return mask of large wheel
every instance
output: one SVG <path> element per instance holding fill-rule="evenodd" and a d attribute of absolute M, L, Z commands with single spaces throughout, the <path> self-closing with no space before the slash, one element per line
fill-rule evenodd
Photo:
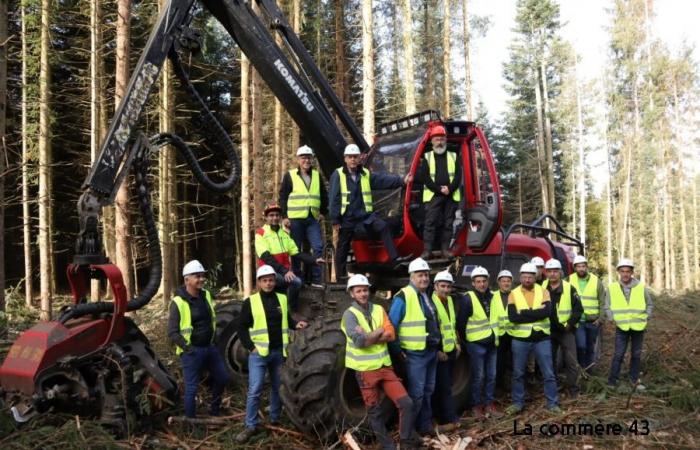
<path fill-rule="evenodd" d="M 321 442 L 326 442 L 339 432 L 361 422 L 366 412 L 354 371 L 345 367 L 345 337 L 340 328 L 340 316 L 329 318 L 321 318 L 302 331 L 294 333 L 294 339 L 288 348 L 288 358 L 281 375 L 281 397 L 290 419 L 296 427 L 304 432 L 318 437 Z M 388 410 L 394 407 L 386 397 L 381 405 Z"/>
<path fill-rule="evenodd" d="M 216 305 L 216 340 L 218 348 L 224 359 L 227 368 L 232 377 L 232 381 L 240 384 L 248 381 L 247 367 L 248 351 L 243 347 L 238 338 L 238 322 L 243 302 L 234 300 L 228 302 Z"/>
<path fill-rule="evenodd" d="M 469 400 L 470 359 L 465 347 L 463 348 L 459 356 L 455 362 L 453 370 L 453 375 L 452 392 L 454 405 L 456 414 L 460 415 L 467 408 Z"/>

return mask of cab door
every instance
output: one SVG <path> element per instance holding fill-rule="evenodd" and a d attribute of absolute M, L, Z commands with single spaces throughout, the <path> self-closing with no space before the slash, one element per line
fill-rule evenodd
<path fill-rule="evenodd" d="M 465 177 L 465 192 L 466 201 L 463 213 L 466 219 L 467 237 L 467 247 L 471 250 L 479 251 L 486 248 L 500 228 L 502 220 L 502 209 L 500 187 L 491 152 L 485 136 L 480 128 L 474 126 L 468 136 L 466 144 Z"/>

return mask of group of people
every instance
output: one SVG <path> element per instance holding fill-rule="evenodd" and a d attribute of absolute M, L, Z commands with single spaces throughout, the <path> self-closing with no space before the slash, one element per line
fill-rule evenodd
<path fill-rule="evenodd" d="M 504 413 L 514 415 L 525 407 L 525 376 L 535 370 L 528 358 L 533 355 L 542 378 L 547 409 L 554 414 L 561 413 L 556 368 L 558 348 L 563 356 L 566 392 L 572 397 L 578 396 L 581 370 L 594 370 L 595 344 L 604 316 L 616 326 L 615 350 L 608 378 L 610 386 L 617 385 L 627 346 L 631 341 L 629 380 L 634 389 L 645 390 L 639 379 L 643 336 L 653 307 L 646 285 L 633 277 L 634 264 L 622 258 L 617 265 L 618 279 L 605 288 L 599 278 L 588 271 L 587 259 L 578 255 L 574 261 L 574 272 L 565 280 L 560 261 L 537 258 L 520 266 L 519 285 L 512 289 L 513 275 L 506 269 L 497 275 L 498 290 L 490 291 L 490 274 L 483 266 L 471 270 L 472 289 L 462 296 L 453 291 L 454 279 L 448 271 L 437 272 L 431 284 L 429 263 L 420 257 L 409 262 L 409 284 L 394 294 L 388 313 L 383 307 L 370 301 L 370 282 L 363 274 L 350 276 L 346 287 L 352 302 L 342 316 L 341 328 L 346 337 L 345 367 L 354 370 L 373 432 L 384 449 L 396 448 L 379 405 L 383 392 L 399 410 L 399 432 L 401 448 L 420 448 L 420 436 L 434 433 L 433 421 L 457 425 L 459 421 L 452 394 L 452 374 L 460 352 L 467 351 L 470 359 L 470 389 L 471 412 L 474 418 L 499 417 L 504 414 L 494 401 L 497 376 L 504 373 L 509 359 L 512 363 L 511 404 Z M 282 409 L 279 395 L 280 371 L 286 357 L 290 330 L 306 328 L 307 321 L 293 319 L 287 297 L 276 288 L 279 275 L 271 265 L 263 264 L 256 270 L 257 291 L 243 302 L 237 333 L 243 346 L 250 352 L 248 360 L 249 381 L 244 430 L 235 439 L 242 444 L 261 431 L 258 413 L 266 372 L 270 381 L 270 423 L 278 423 Z M 190 261 L 183 269 L 184 283 L 171 303 L 168 334 L 181 358 L 185 382 L 185 415 L 195 417 L 195 397 L 202 370 L 207 369 L 212 379 L 211 415 L 218 415 L 222 392 L 229 379 L 223 360 L 214 345 L 216 321 L 211 294 L 203 288 L 205 270 L 198 261 Z M 403 380 L 397 375 L 392 362 L 399 362 L 406 373 Z"/>

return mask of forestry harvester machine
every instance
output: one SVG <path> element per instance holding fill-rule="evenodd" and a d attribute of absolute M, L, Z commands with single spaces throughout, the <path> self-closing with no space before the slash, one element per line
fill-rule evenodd
<path fill-rule="evenodd" d="M 111 124 L 100 154 L 89 171 L 78 205 L 80 226 L 74 259 L 67 272 L 75 304 L 62 311 L 59 320 L 37 324 L 17 338 L 0 370 L 0 393 L 18 421 L 27 421 L 32 415 L 53 409 L 95 416 L 121 427 L 128 414 L 147 414 L 175 401 L 177 385 L 149 346 L 149 341 L 125 313 L 143 308 L 156 293 L 161 279 L 161 252 L 146 179 L 150 155 L 167 144 L 178 150 L 198 181 L 208 189 L 223 194 L 239 180 L 239 162 L 231 139 L 191 83 L 180 60 L 180 53 L 200 49 L 200 34 L 189 26 L 201 7 L 210 12 L 228 32 L 302 131 L 304 141 L 314 149 L 320 170 L 326 179 L 342 164 L 342 153 L 348 141 L 356 143 L 364 154 L 364 164 L 373 171 L 401 175 L 416 174 L 424 153 L 431 149 L 430 136 L 433 127 L 445 126 L 449 151 L 455 152 L 462 167 L 461 200 L 452 236 L 451 257 L 429 261 L 434 270 L 451 269 L 460 288 L 469 288 L 471 268 L 484 265 L 492 274 L 505 267 L 513 271 L 534 256 L 559 259 L 569 271 L 573 257 L 571 245 L 581 246 L 580 242 L 567 234 L 551 216 L 544 216 L 531 224 L 514 224 L 504 231 L 498 177 L 487 139 L 475 122 L 442 119 L 437 111 L 426 111 L 381 125 L 371 147 L 273 0 L 169 0 L 162 10 Z M 299 429 L 324 438 L 336 431 L 336 424 L 353 425 L 364 417 L 364 408 L 352 371 L 344 367 L 345 339 L 339 327 L 340 315 L 349 302 L 343 285 L 327 282 L 324 289 L 305 288 L 299 302 L 301 314 L 314 320 L 308 329 L 294 332 L 282 378 L 282 398 L 289 417 Z M 201 106 L 201 126 L 218 153 L 225 155 L 226 180 L 215 182 L 202 170 L 195 152 L 178 136 L 165 132 L 148 138 L 135 127 L 167 57 L 184 89 Z M 150 271 L 147 285 L 137 297 L 127 301 L 121 272 L 104 257 L 99 220 L 101 208 L 112 203 L 118 189 L 133 168 L 141 213 L 148 240 Z M 420 181 L 415 178 L 404 188 L 373 193 L 375 209 L 390 225 L 399 254 L 417 256 L 423 251 L 422 231 L 425 218 Z M 380 291 L 396 290 L 407 282 L 406 265 L 393 265 L 381 243 L 368 236 L 355 236 L 349 270 L 369 274 L 373 286 Z M 232 301 L 217 306 L 217 340 L 229 369 L 239 383 L 246 379 L 247 355 L 237 338 L 236 321 L 242 302 Z M 108 279 L 114 301 L 87 302 L 90 279 Z M 463 351 L 464 364 L 456 364 L 454 394 L 460 406 L 465 404 L 469 361 Z M 556 227 L 544 227 L 545 219 Z"/>

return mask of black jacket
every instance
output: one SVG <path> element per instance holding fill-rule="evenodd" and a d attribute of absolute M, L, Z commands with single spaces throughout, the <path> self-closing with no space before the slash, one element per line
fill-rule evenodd
<path fill-rule="evenodd" d="M 426 158 L 422 158 L 418 179 L 431 191 L 440 195 L 440 186 L 448 186 L 450 195 L 459 188 L 462 177 L 462 170 L 458 155 L 455 164 L 455 175 L 450 183 L 447 165 L 447 156 L 448 150 L 441 155 L 435 154 L 435 161 L 436 171 L 434 181 L 430 176 L 429 164 Z"/>
<path fill-rule="evenodd" d="M 205 296 L 205 289 L 201 290 L 198 297 L 192 297 L 187 291 L 183 285 L 176 290 L 176 295 L 184 299 L 190 307 L 190 312 L 193 330 L 190 339 L 190 345 L 200 347 L 204 347 L 209 345 L 213 342 L 214 332 L 210 308 Z M 171 341 L 178 346 L 184 349 L 187 347 L 185 339 L 180 332 L 180 315 L 179 310 L 174 300 L 170 305 L 169 309 L 168 332 L 168 336 Z"/>

